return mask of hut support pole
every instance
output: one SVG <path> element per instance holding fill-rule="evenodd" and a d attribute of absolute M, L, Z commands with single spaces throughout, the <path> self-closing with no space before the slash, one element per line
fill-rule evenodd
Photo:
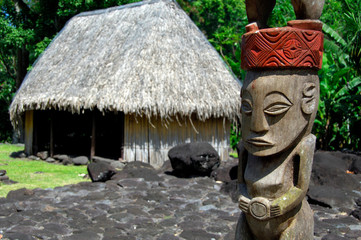
<path fill-rule="evenodd" d="M 93 112 L 92 121 L 92 127 L 91 144 L 91 148 L 90 159 L 92 160 L 95 155 L 96 138 L 96 125 L 95 112 Z"/>
<path fill-rule="evenodd" d="M 53 112 L 51 112 L 50 117 L 50 157 L 53 157 L 54 155 L 54 128 L 53 124 L 54 124 L 53 118 L 54 116 Z"/>
<path fill-rule="evenodd" d="M 32 110 L 30 111 L 26 111 L 25 116 L 25 153 L 28 155 L 32 155 L 33 153 L 33 132 L 34 128 L 33 117 L 33 112 Z"/>

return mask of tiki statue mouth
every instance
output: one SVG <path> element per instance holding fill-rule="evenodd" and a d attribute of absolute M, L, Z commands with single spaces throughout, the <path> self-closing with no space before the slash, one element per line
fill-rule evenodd
<path fill-rule="evenodd" d="M 271 147 L 275 145 L 275 144 L 260 137 L 253 137 L 255 138 L 250 138 L 246 140 L 246 142 L 255 146 L 260 147 Z"/>

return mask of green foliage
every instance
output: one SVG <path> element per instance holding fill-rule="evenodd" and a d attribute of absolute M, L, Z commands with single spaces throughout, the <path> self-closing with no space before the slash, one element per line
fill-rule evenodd
<path fill-rule="evenodd" d="M 52 40 L 51 38 L 45 37 L 43 40 L 35 44 L 34 53 L 34 55 L 37 59 L 42 53 L 48 46 Z"/>
<path fill-rule="evenodd" d="M 361 87 L 361 77 L 356 75 L 356 71 L 344 64 L 343 58 L 333 53 L 326 52 L 323 63 L 323 67 L 319 74 L 320 76 L 320 98 L 318 114 L 315 121 L 314 132 L 318 139 L 318 147 L 327 150 L 334 150 L 344 148 L 356 150 L 360 148 L 360 130 L 356 128 L 361 125 L 361 97 L 360 93 Z"/>
<path fill-rule="evenodd" d="M 9 185 L 4 185 L 0 183 L 0 197 L 6 197 L 7 193 L 10 191 L 22 188 L 34 189 L 35 188 L 54 188 L 54 187 L 67 185 L 89 180 L 84 179 L 82 176 L 87 173 L 86 166 L 66 166 L 47 163 L 43 161 L 34 161 L 26 159 L 14 159 L 9 157 L 11 153 L 23 150 L 23 147 L 6 144 L 0 144 L 0 168 L 7 171 L 7 175 L 12 180 L 18 182 L 17 184 Z"/>
<path fill-rule="evenodd" d="M 12 127 L 10 122 L 9 119 L 8 111 L 8 107 L 10 104 L 15 91 L 15 82 L 12 78 L 8 78 L 1 70 L 0 73 L 0 80 L 1 78 L 0 87 L 0 138 L 0 142 L 11 142 L 12 134 L 12 130 L 11 132 Z"/>
<path fill-rule="evenodd" d="M 231 152 L 229 155 L 234 158 L 238 158 L 238 156 L 237 152 Z"/>
<path fill-rule="evenodd" d="M 232 0 L 179 0 L 178 2 L 183 9 L 187 12 L 190 17 L 206 36 L 211 43 L 220 54 L 233 72 L 238 78 L 243 79 L 245 72 L 240 68 L 241 44 L 241 37 L 245 30 L 245 26 L 248 22 L 247 21 L 245 6 L 244 1 Z"/>
<path fill-rule="evenodd" d="M 318 147 L 326 150 L 335 150 L 345 148 L 353 150 L 359 150 L 361 143 L 361 129 L 357 126 L 361 126 L 361 70 L 360 66 L 361 46 L 361 0 L 352 1 L 350 0 L 343 0 L 339 2 L 341 11 L 343 28 L 339 25 L 335 25 L 333 20 L 326 14 L 323 20 L 332 20 L 333 28 L 326 23 L 323 27 L 323 31 L 326 37 L 324 46 L 325 50 L 322 69 L 319 73 L 320 79 L 320 96 L 319 109 L 313 130 L 318 139 L 317 143 Z M 342 29 L 342 35 L 332 28 Z"/>
<path fill-rule="evenodd" d="M 241 138 L 241 134 L 240 129 L 237 129 L 237 127 L 233 125 L 231 126 L 230 137 L 230 144 L 232 149 L 235 150 L 237 145 Z"/>
<path fill-rule="evenodd" d="M 286 26 L 288 21 L 296 19 L 293 7 L 290 0 L 277 0 L 276 4 L 268 21 L 268 25 L 271 27 L 282 27 Z"/>
<path fill-rule="evenodd" d="M 58 6 L 56 14 L 60 17 L 69 19 L 71 17 L 77 14 L 85 11 L 89 11 L 98 9 L 102 9 L 110 7 L 123 5 L 126 4 L 141 1 L 139 0 L 107 0 L 103 1 L 99 0 L 58 0 Z"/>

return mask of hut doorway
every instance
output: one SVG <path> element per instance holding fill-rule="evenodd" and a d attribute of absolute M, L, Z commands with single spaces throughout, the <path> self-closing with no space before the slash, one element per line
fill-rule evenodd
<path fill-rule="evenodd" d="M 59 154 L 75 155 L 76 156 L 83 155 L 88 156 L 89 154 L 91 128 L 90 115 L 89 111 L 83 114 L 75 114 L 65 111 L 56 111 L 52 110 L 50 111 L 35 111 L 34 116 L 34 145 L 33 150 L 35 153 L 41 151 L 48 151 L 50 155 Z"/>
<path fill-rule="evenodd" d="M 94 155 L 106 158 L 117 159 L 123 157 L 124 135 L 124 113 L 112 112 L 103 114 L 98 111 L 86 111 L 81 114 L 75 114 L 65 111 L 35 111 L 34 116 L 34 125 L 33 152 L 48 151 L 50 155 L 59 154 L 64 154 L 76 156 L 89 156 Z"/>
<path fill-rule="evenodd" d="M 93 121 L 93 127 L 95 127 L 95 147 L 94 154 L 97 156 L 118 160 L 119 158 L 123 158 L 124 140 L 124 113 L 120 112 L 110 112 L 103 114 L 99 112 L 94 112 L 95 115 Z"/>

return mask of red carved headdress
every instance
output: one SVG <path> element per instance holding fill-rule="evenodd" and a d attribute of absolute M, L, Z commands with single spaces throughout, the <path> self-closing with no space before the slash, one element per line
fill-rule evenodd
<path fill-rule="evenodd" d="M 323 43 L 322 22 L 315 20 L 297 20 L 288 22 L 288 27 L 275 28 L 271 28 L 259 30 L 256 23 L 253 23 L 246 26 L 247 33 L 242 36 L 242 51 L 241 56 L 242 62 L 241 66 L 244 70 L 267 69 L 298 68 L 302 68 L 321 69 L 322 65 L 323 47 Z"/>

